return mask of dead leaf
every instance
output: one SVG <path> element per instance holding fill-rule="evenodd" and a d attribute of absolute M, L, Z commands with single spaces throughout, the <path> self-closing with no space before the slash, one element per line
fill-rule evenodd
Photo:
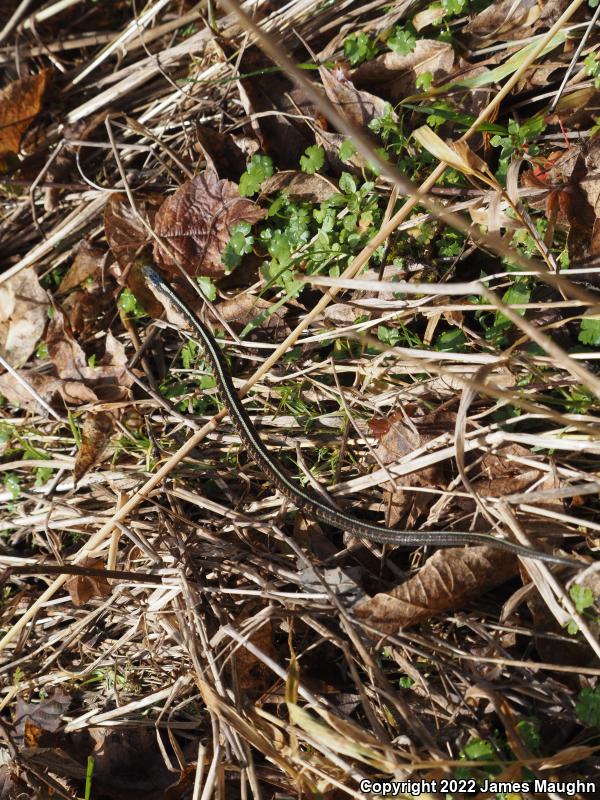
<path fill-rule="evenodd" d="M 74 605 L 78 607 L 85 605 L 92 597 L 106 598 L 111 594 L 111 588 L 107 579 L 103 577 L 80 575 L 72 575 L 66 579 L 65 586 L 69 594 Z M 97 570 L 102 570 L 106 568 L 103 559 L 95 559 L 88 557 L 84 557 L 78 564 L 82 567 Z"/>
<path fill-rule="evenodd" d="M 36 393 L 49 405 L 54 406 L 60 398 L 68 405 L 79 405 L 97 402 L 99 398 L 91 389 L 81 382 L 77 381 L 66 381 L 49 374 L 41 374 L 33 370 L 22 370 L 17 373 L 23 381 L 30 386 L 35 394 L 30 393 L 10 372 L 0 376 L 0 393 L 11 404 L 29 410 L 34 413 L 43 415 L 47 413 L 35 398 Z"/>
<path fill-rule="evenodd" d="M 384 100 L 366 91 L 361 91 L 347 78 L 342 70 L 338 69 L 330 70 L 320 66 L 319 73 L 326 93 L 334 106 L 339 112 L 353 123 L 361 128 L 366 128 L 371 120 L 385 115 L 387 105 Z"/>
<path fill-rule="evenodd" d="M 232 180 L 237 182 L 242 174 L 246 169 L 246 160 L 245 156 L 232 135 L 224 132 L 219 132 L 208 126 L 197 124 L 195 130 L 198 139 L 193 148 L 203 155 L 207 163 L 207 169 L 212 169 L 219 178 Z"/>
<path fill-rule="evenodd" d="M 512 555 L 487 546 L 464 548 L 451 548 L 437 551 L 414 576 L 388 593 L 381 593 L 360 602 L 354 608 L 356 615 L 385 632 L 390 633 L 428 619 L 449 609 L 460 607 L 471 597 L 478 596 L 510 579 L 518 571 L 516 558 Z"/>
<path fill-rule="evenodd" d="M 585 170 L 585 174 L 580 179 L 580 184 L 589 204 L 593 208 L 596 219 L 600 216 L 600 138 L 597 136 L 589 142 L 589 147 L 584 154 Z"/>
<path fill-rule="evenodd" d="M 129 727 L 121 729 L 107 728 L 89 728 L 89 738 L 80 758 L 84 761 L 88 754 L 92 756 L 94 761 L 94 783 L 98 796 L 112 800 L 131 800 L 142 797 L 146 800 L 172 800 L 186 796 L 183 791 L 179 794 L 169 795 L 169 788 L 178 781 L 178 773 L 170 770 L 164 760 L 154 732 L 146 728 Z M 191 748 L 186 748 L 186 757 L 193 758 Z M 89 752 L 89 740 L 93 743 L 93 749 Z"/>
<path fill-rule="evenodd" d="M 393 103 L 399 102 L 415 91 L 415 83 L 416 77 L 426 72 L 432 73 L 434 80 L 438 71 L 445 74 L 451 71 L 454 61 L 454 50 L 450 44 L 426 39 L 418 39 L 412 52 L 404 55 L 394 52 L 388 52 L 360 65 L 351 75 L 352 82 L 359 88 L 367 88 Z"/>
<path fill-rule="evenodd" d="M 45 69 L 34 75 L 27 76 L 8 85 L 0 94 L 0 172 L 4 171 L 8 164 L 9 156 L 18 154 L 20 148 L 22 136 L 32 122 L 39 113 L 47 84 L 51 74 L 51 69 Z"/>
<path fill-rule="evenodd" d="M 237 649 L 234 656 L 238 680 L 241 689 L 248 691 L 253 691 L 261 694 L 268 690 L 273 682 L 273 677 L 269 668 L 246 648 Z M 274 633 L 272 620 L 268 620 L 257 629 L 252 627 L 253 632 L 249 636 L 249 642 L 272 659 L 276 659 L 277 656 L 273 640 Z M 247 603 L 242 609 L 239 617 L 240 623 L 260 611 L 260 604 Z"/>
<path fill-rule="evenodd" d="M 541 7 L 536 0 L 499 0 L 478 13 L 463 29 L 465 33 L 471 34 L 476 41 L 517 40 L 531 35 L 534 26 L 541 14 Z"/>
<path fill-rule="evenodd" d="M 65 294 L 80 286 L 91 279 L 99 277 L 106 262 L 107 253 L 105 249 L 94 244 L 87 239 L 82 240 L 77 248 L 74 260 L 64 276 L 57 290 L 57 295 Z"/>
<path fill-rule="evenodd" d="M 113 402 L 125 399 L 129 394 L 129 388 L 132 384 L 132 378 L 127 372 L 127 358 L 124 347 L 109 331 L 105 340 L 105 352 L 98 362 L 97 366 L 88 366 L 86 355 L 69 330 L 67 321 L 63 313 L 57 309 L 48 327 L 47 339 L 48 353 L 60 380 L 80 382 L 92 389 L 97 399 Z"/>
<path fill-rule="evenodd" d="M 136 196 L 137 213 L 132 209 L 127 195 L 120 193 L 113 193 L 106 204 L 104 215 L 104 228 L 106 237 L 112 253 L 117 261 L 121 270 L 120 283 L 129 288 L 151 316 L 159 317 L 162 313 L 162 307 L 147 287 L 142 277 L 138 262 L 143 253 L 150 250 L 149 244 L 154 241 L 142 220 L 153 230 L 157 213 L 164 199 L 156 195 Z"/>
<path fill-rule="evenodd" d="M 0 286 L 0 354 L 13 366 L 19 366 L 25 363 L 34 351 L 48 321 L 48 310 L 50 305 L 46 291 L 41 286 L 34 268 L 28 268 L 21 271 Z"/>
<path fill-rule="evenodd" d="M 397 412 L 384 420 L 377 419 L 369 423 L 370 430 L 380 442 L 376 452 L 378 459 L 385 464 L 392 463 L 422 447 L 437 436 L 452 430 L 455 423 L 455 414 L 446 412 L 434 413 L 419 417 L 406 418 L 411 414 L 411 407 L 407 406 L 405 413 Z M 386 525 L 390 527 L 402 526 L 413 527 L 419 518 L 423 516 L 433 501 L 435 496 L 422 491 L 412 492 L 406 486 L 437 489 L 442 488 L 444 481 L 443 467 L 438 463 L 407 475 L 401 479 L 402 489 L 386 488 L 383 495 L 386 512 Z"/>
<path fill-rule="evenodd" d="M 190 181 L 185 182 L 175 193 L 166 199 L 156 215 L 155 232 L 168 241 L 169 247 L 178 255 L 181 265 L 193 276 L 205 274 L 218 279 L 225 274 L 225 268 L 221 260 L 221 256 L 231 237 L 233 225 L 242 221 L 253 224 L 266 216 L 266 211 L 248 199 L 240 197 L 237 185 L 230 181 L 217 180 L 213 172 L 203 172 Z M 155 243 L 154 254 L 157 263 L 168 269 L 176 268 L 176 262 Z"/>
<path fill-rule="evenodd" d="M 58 730 L 62 723 L 62 716 L 71 703 L 71 697 L 59 686 L 54 689 L 52 695 L 38 703 L 26 703 L 19 697 L 15 708 L 14 729 L 17 737 L 24 738 L 27 724 L 37 728 L 41 731 L 46 731 L 52 733 Z"/>
<path fill-rule="evenodd" d="M 313 103 L 285 76 L 274 74 L 262 74 L 259 78 L 256 74 L 251 77 L 238 80 L 238 88 L 241 102 L 262 150 L 272 156 L 275 164 L 281 169 L 293 169 L 297 167 L 301 156 L 308 146 L 314 143 L 312 133 L 304 118 L 315 119 L 318 115 Z M 238 65 L 239 74 L 255 73 L 270 66 L 262 55 L 247 49 Z"/>
<path fill-rule="evenodd" d="M 273 307 L 273 303 L 248 293 L 243 293 L 217 304 L 217 309 L 220 316 L 231 324 L 235 330 L 241 330 L 251 323 L 256 332 L 268 332 L 270 342 L 282 341 L 288 334 L 290 329 L 285 319 L 286 311 L 283 307 L 272 311 L 268 311 Z"/>
<path fill-rule="evenodd" d="M 318 203 L 323 202 L 340 191 L 334 182 L 318 173 L 308 174 L 294 170 L 278 171 L 272 176 L 264 181 L 261 187 L 261 195 L 269 195 L 280 191 L 293 200 L 301 202 Z"/>
<path fill-rule="evenodd" d="M 76 484 L 93 466 L 99 462 L 112 436 L 115 426 L 115 418 L 113 414 L 106 412 L 93 412 L 86 415 L 81 432 L 81 444 L 78 450 L 74 466 L 74 483 Z"/>

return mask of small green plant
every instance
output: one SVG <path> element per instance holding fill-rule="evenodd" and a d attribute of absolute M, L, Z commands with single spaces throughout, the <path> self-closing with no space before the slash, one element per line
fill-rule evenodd
<path fill-rule="evenodd" d="M 198 276 L 196 280 L 202 293 L 208 300 L 212 302 L 216 299 L 217 295 L 217 288 L 211 278 L 207 276 Z"/>
<path fill-rule="evenodd" d="M 598 54 L 595 52 L 590 52 L 584 61 L 584 68 L 587 75 L 594 79 L 594 85 L 596 89 L 600 89 L 600 62 L 598 59 Z"/>
<path fill-rule="evenodd" d="M 344 54 L 351 65 L 355 66 L 365 61 L 371 60 L 378 54 L 378 48 L 376 43 L 362 31 L 357 33 L 353 33 L 346 37 L 343 44 Z"/>
<path fill-rule="evenodd" d="M 17 474 L 12 472 L 8 472 L 4 478 L 4 489 L 9 492 L 9 493 L 14 501 L 20 496 L 21 490 L 20 482 L 19 478 Z"/>
<path fill-rule="evenodd" d="M 415 80 L 416 89 L 422 91 L 427 91 L 431 88 L 433 81 L 433 75 L 430 71 L 425 71 L 418 75 Z"/>
<path fill-rule="evenodd" d="M 587 610 L 594 606 L 594 595 L 590 588 L 579 584 L 573 584 L 569 590 L 569 595 L 575 606 L 576 610 L 579 614 L 593 619 L 594 616 Z M 579 629 L 577 624 L 572 618 L 566 625 L 567 630 L 570 635 L 576 635 Z"/>
<path fill-rule="evenodd" d="M 531 156 L 539 154 L 539 147 L 532 142 L 545 131 L 546 124 L 542 115 L 536 115 L 521 123 L 511 119 L 508 124 L 507 135 L 497 134 L 490 139 L 492 146 L 500 148 L 499 165 L 496 174 L 499 180 L 504 181 L 511 158 L 514 154 L 518 155 L 526 153 Z"/>
<path fill-rule="evenodd" d="M 410 22 L 405 28 L 399 25 L 395 26 L 391 35 L 387 40 L 386 44 L 392 51 L 402 55 L 406 55 L 410 53 L 414 50 L 416 43 L 415 31 Z"/>
<path fill-rule="evenodd" d="M 500 349 L 508 345 L 508 336 L 513 327 L 513 323 L 500 311 L 492 315 L 486 312 L 476 312 L 475 317 L 482 326 L 484 333 L 485 339 Z M 516 282 L 503 294 L 502 300 L 506 305 L 523 304 L 529 302 L 530 296 L 530 290 L 529 285 L 524 281 Z M 522 315 L 526 312 L 522 309 L 514 309 L 516 313 Z"/>
<path fill-rule="evenodd" d="M 585 687 L 579 694 L 578 700 L 575 706 L 575 711 L 579 719 L 587 725 L 595 727 L 600 727 L 600 687 L 593 689 L 589 687 Z"/>
<path fill-rule="evenodd" d="M 135 295 L 126 287 L 119 296 L 118 303 L 119 307 L 126 315 L 131 316 L 135 319 L 139 319 L 145 316 L 145 311 L 139 303 Z"/>
<path fill-rule="evenodd" d="M 323 147 L 316 145 L 308 147 L 300 159 L 300 166 L 302 171 L 308 174 L 313 174 L 321 170 L 324 165 L 325 159 L 325 153 Z"/>
<path fill-rule="evenodd" d="M 271 158 L 266 155 L 254 154 L 247 166 L 246 171 L 241 175 L 239 183 L 239 195 L 247 197 L 251 197 L 259 192 L 262 184 L 267 178 L 273 176 L 273 163 Z"/>
<path fill-rule="evenodd" d="M 586 318 L 581 320 L 578 338 L 582 344 L 594 347 L 600 345 L 600 319 Z"/>
<path fill-rule="evenodd" d="M 254 244 L 254 237 L 251 232 L 252 228 L 251 224 L 246 222 L 239 222 L 232 226 L 232 231 L 230 239 L 223 252 L 221 258 L 222 262 L 226 268 L 226 272 L 229 273 L 240 264 L 244 255 L 251 252 Z M 213 301 L 216 297 L 216 288 L 213 283 L 211 288 L 204 278 L 204 287 L 201 283 L 201 288 L 207 297 Z M 204 292 L 205 287 L 209 293 Z"/>

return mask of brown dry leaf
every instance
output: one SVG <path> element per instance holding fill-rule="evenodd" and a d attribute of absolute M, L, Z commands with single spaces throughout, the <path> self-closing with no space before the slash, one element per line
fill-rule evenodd
<path fill-rule="evenodd" d="M 247 293 L 243 293 L 217 304 L 218 313 L 225 320 L 231 323 L 234 329 L 241 330 L 251 323 L 259 331 L 267 331 L 271 342 L 282 341 L 290 330 L 285 318 L 287 309 L 281 308 L 269 313 L 274 303 Z"/>
<path fill-rule="evenodd" d="M 320 66 L 319 72 L 326 94 L 339 112 L 353 123 L 361 128 L 366 128 L 373 118 L 386 115 L 386 101 L 368 92 L 357 89 L 341 69 L 329 70 Z"/>
<path fill-rule="evenodd" d="M 261 195 L 268 195 L 281 191 L 293 200 L 302 202 L 317 203 L 327 200 L 339 191 L 335 182 L 317 173 L 313 174 L 308 174 L 294 170 L 287 170 L 278 172 L 262 183 L 261 190 Z"/>
<path fill-rule="evenodd" d="M 484 455 L 479 463 L 477 471 L 470 473 L 472 486 L 476 489 L 479 494 L 489 497 L 501 497 L 514 493 L 523 492 L 543 477 L 544 479 L 536 488 L 540 491 L 553 489 L 559 487 L 555 476 L 534 468 L 527 468 L 517 461 L 510 459 L 525 458 L 531 459 L 531 452 L 526 448 L 517 444 L 510 444 L 500 448 L 492 453 L 488 452 Z M 556 501 L 562 509 L 562 501 L 558 500 Z"/>
<path fill-rule="evenodd" d="M 55 688 L 53 694 L 37 703 L 26 703 L 19 697 L 15 708 L 14 729 L 18 737 L 24 737 L 27 723 L 33 724 L 41 730 L 53 733 L 60 727 L 63 715 L 71 702 L 71 696 L 60 687 Z"/>
<path fill-rule="evenodd" d="M 455 423 L 455 414 L 446 412 L 434 413 L 408 420 L 404 413 L 396 412 L 386 419 L 376 419 L 369 423 L 372 434 L 380 441 L 375 455 L 385 464 L 392 463 L 427 444 L 431 440 L 442 434 L 452 430 Z M 386 489 L 383 494 L 386 511 L 386 526 L 395 527 L 401 524 L 411 528 L 430 506 L 434 496 L 421 491 L 415 493 L 404 488 L 400 490 Z M 411 486 L 422 488 L 441 488 L 444 483 L 443 466 L 436 464 L 405 476 L 400 480 L 404 487 Z M 405 414 L 411 414 L 411 407 L 406 407 Z"/>
<path fill-rule="evenodd" d="M 589 148 L 585 153 L 584 159 L 585 165 L 585 175 L 580 178 L 580 184 L 583 191 L 587 198 L 589 204 L 594 211 L 596 218 L 600 217 L 600 137 L 597 136 L 589 142 Z"/>
<path fill-rule="evenodd" d="M 111 588 L 107 579 L 103 577 L 79 575 L 72 575 L 66 579 L 65 586 L 69 594 L 74 605 L 78 607 L 85 605 L 92 597 L 106 598 L 111 594 Z M 89 557 L 85 557 L 79 562 L 79 566 L 97 570 L 102 570 L 106 568 L 103 559 L 94 559 Z"/>
<path fill-rule="evenodd" d="M 111 195 L 106 205 L 104 215 L 104 230 L 111 251 L 118 263 L 122 273 L 119 282 L 129 288 L 151 316 L 159 317 L 164 309 L 147 287 L 142 277 L 138 260 L 145 251 L 150 252 L 149 246 L 152 241 L 152 237 L 140 218 L 141 216 L 150 228 L 154 228 L 156 215 L 163 201 L 162 197 L 155 195 L 136 196 L 136 205 L 139 216 L 131 207 L 129 200 L 125 194 L 117 193 Z"/>
<path fill-rule="evenodd" d="M 105 268 L 107 257 L 106 250 L 91 243 L 87 240 L 83 240 L 76 252 L 75 259 L 63 279 L 57 291 L 57 295 L 68 294 L 61 302 L 61 307 L 67 318 L 74 334 L 87 339 L 103 328 L 103 318 L 107 315 L 114 313 L 115 301 L 115 285 Z"/>
<path fill-rule="evenodd" d="M 115 428 L 115 418 L 113 414 L 101 411 L 89 413 L 86 417 L 81 432 L 81 444 L 77 453 L 74 466 L 74 481 L 75 485 L 93 466 L 99 462 L 111 438 Z"/>
<path fill-rule="evenodd" d="M 34 268 L 28 268 L 21 271 L 0 286 L 0 353 L 11 365 L 17 367 L 25 363 L 34 351 L 44 331 L 48 318 L 49 300 L 46 292 L 41 286 Z"/>
<path fill-rule="evenodd" d="M 183 793 L 172 795 L 168 791 L 178 779 L 178 773 L 170 770 L 165 762 L 158 744 L 156 734 L 149 729 L 130 726 L 122 729 L 100 728 L 89 728 L 89 737 L 82 742 L 80 760 L 85 763 L 89 750 L 89 741 L 93 743 L 92 756 L 94 760 L 94 785 L 99 796 L 108 800 L 132 800 L 137 797 L 146 800 L 164 800 L 184 797 Z M 190 759 L 194 757 L 191 752 L 185 752 Z"/>
<path fill-rule="evenodd" d="M 262 219 L 267 213 L 250 200 L 240 197 L 236 183 L 226 180 L 218 180 L 213 172 L 205 171 L 180 186 L 178 190 L 164 201 L 156 216 L 155 232 L 168 241 L 169 246 L 178 256 L 181 264 L 191 276 L 208 275 L 214 278 L 221 278 L 227 272 L 220 258 L 231 237 L 232 229 L 235 224 L 242 221 L 252 224 Z M 154 254 L 157 263 L 168 269 L 176 268 L 176 262 L 155 243 Z"/>
<path fill-rule="evenodd" d="M 301 156 L 309 145 L 314 143 L 310 128 L 303 117 L 313 119 L 317 118 L 317 110 L 300 89 L 295 88 L 292 82 L 283 75 L 271 74 L 264 74 L 238 80 L 238 88 L 241 102 L 262 150 L 272 156 L 275 164 L 281 169 L 293 169 L 297 167 Z M 255 72 L 270 66 L 262 55 L 247 49 L 238 65 L 239 75 Z"/>
<path fill-rule="evenodd" d="M 239 648 L 234 656 L 239 685 L 244 691 L 253 691 L 261 694 L 269 689 L 273 682 L 273 676 L 270 669 L 258 658 L 245 648 Z M 276 659 L 277 656 L 273 641 L 274 630 L 271 620 L 268 620 L 249 636 L 249 641 L 256 647 L 272 659 Z M 260 605 L 250 603 L 244 607 L 239 618 L 240 622 L 260 611 Z"/>
<path fill-rule="evenodd" d="M 40 111 L 46 86 L 51 74 L 51 69 L 44 69 L 37 74 L 25 77 L 10 84 L 0 93 L 0 172 L 5 170 L 8 163 L 7 157 L 18 154 L 23 134 Z"/>
<path fill-rule="evenodd" d="M 541 14 L 541 7 L 537 0 L 500 0 L 477 14 L 462 30 L 466 33 L 471 34 L 476 41 L 517 40 L 530 36 L 534 26 Z"/>
<path fill-rule="evenodd" d="M 74 381 L 82 383 L 93 390 L 96 398 L 111 402 L 125 399 L 129 394 L 129 388 L 133 382 L 127 371 L 127 359 L 123 345 L 108 331 L 105 341 L 105 352 L 95 367 L 88 366 L 85 353 L 71 334 L 65 316 L 57 309 L 48 327 L 47 340 L 49 357 L 57 371 L 58 377 L 64 381 Z"/>
<path fill-rule="evenodd" d="M 75 405 L 97 402 L 98 397 L 90 388 L 77 381 L 66 381 L 49 374 L 41 374 L 32 370 L 21 370 L 18 374 L 45 402 L 53 406 L 57 403 L 60 397 L 66 404 Z M 0 376 L 0 393 L 11 404 L 39 414 L 47 413 L 35 398 L 12 374 L 7 373 Z"/>
<path fill-rule="evenodd" d="M 452 69 L 454 62 L 454 50 L 450 44 L 426 39 L 420 39 L 411 53 L 404 55 L 394 52 L 386 53 L 359 66 L 351 75 L 352 82 L 359 88 L 369 89 L 393 103 L 399 102 L 414 92 L 416 77 L 426 72 L 431 73 L 435 79 L 437 72 L 446 74 Z"/>
<path fill-rule="evenodd" d="M 128 269 L 142 250 L 151 240 L 151 236 L 138 215 L 132 208 L 126 194 L 122 193 L 113 193 L 110 197 L 105 207 L 104 218 L 104 228 L 107 241 L 114 256 L 118 262 L 123 272 Z M 157 195 L 136 196 L 136 206 L 139 213 L 150 227 L 153 228 L 157 212 L 164 199 Z"/>
<path fill-rule="evenodd" d="M 57 290 L 57 294 L 66 294 L 92 278 L 96 278 L 101 275 L 102 270 L 106 262 L 107 253 L 105 249 L 94 244 L 87 239 L 83 239 L 78 246 L 76 252 L 74 260 L 64 276 Z"/>
<path fill-rule="evenodd" d="M 197 124 L 195 130 L 198 139 L 193 148 L 203 155 L 207 163 L 207 169 L 212 169 L 219 178 L 232 180 L 237 182 L 242 174 L 246 169 L 246 158 L 232 135 L 224 132 L 219 132 L 208 126 Z"/>
<path fill-rule="evenodd" d="M 378 594 L 371 598 L 359 602 L 354 609 L 357 616 L 387 633 L 416 624 L 452 608 L 461 607 L 469 598 L 478 596 L 510 579 L 518 572 L 516 557 L 512 555 L 487 546 L 444 549 L 435 553 L 413 577 L 390 592 Z"/>

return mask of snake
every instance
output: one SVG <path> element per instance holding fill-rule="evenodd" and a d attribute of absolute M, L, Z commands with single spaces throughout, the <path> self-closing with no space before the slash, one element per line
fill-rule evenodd
<path fill-rule="evenodd" d="M 263 442 L 234 385 L 229 367 L 221 349 L 209 328 L 169 283 L 151 265 L 143 265 L 142 273 L 148 287 L 163 306 L 168 317 L 184 322 L 188 334 L 201 345 L 215 378 L 219 394 L 233 424 L 250 457 L 272 484 L 302 512 L 313 518 L 345 531 L 355 537 L 377 543 L 399 547 L 484 545 L 522 557 L 556 565 L 581 568 L 582 564 L 576 560 L 542 551 L 505 539 L 481 532 L 400 530 L 389 528 L 360 519 L 329 505 L 314 494 L 298 484 Z"/>

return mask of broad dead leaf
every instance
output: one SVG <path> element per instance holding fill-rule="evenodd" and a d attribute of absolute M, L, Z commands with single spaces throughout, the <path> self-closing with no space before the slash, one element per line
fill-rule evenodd
<path fill-rule="evenodd" d="M 157 213 L 164 199 L 156 195 L 136 196 L 137 213 L 132 208 L 126 194 L 116 193 L 111 195 L 106 205 L 104 215 L 104 224 L 105 234 L 111 250 L 121 269 L 120 283 L 129 288 L 151 316 L 160 316 L 163 308 L 147 287 L 142 277 L 138 261 L 144 252 L 150 252 L 150 245 L 153 241 L 147 227 L 154 228 Z"/>
<path fill-rule="evenodd" d="M 96 366 L 89 366 L 86 354 L 70 333 L 64 314 L 57 309 L 48 327 L 47 340 L 48 352 L 59 378 L 65 381 L 80 382 L 92 389 L 96 398 L 108 401 L 124 400 L 129 395 L 129 388 L 132 384 L 132 379 L 127 372 L 127 359 L 123 345 L 109 332 L 105 338 L 105 353 L 98 361 Z"/>
<path fill-rule="evenodd" d="M 435 553 L 414 576 L 388 593 L 381 593 L 358 603 L 354 609 L 357 616 L 387 633 L 416 624 L 452 608 L 459 608 L 470 598 L 477 596 L 505 582 L 517 573 L 517 560 L 513 555 L 485 546 L 444 549 Z"/>
<path fill-rule="evenodd" d="M 237 182 L 242 174 L 246 169 L 246 160 L 245 156 L 232 135 L 224 132 L 218 132 L 209 126 L 201 125 L 196 125 L 195 130 L 198 140 L 193 148 L 203 155 L 207 163 L 207 169 L 212 169 L 219 178 L 232 180 Z"/>
<path fill-rule="evenodd" d="M 300 89 L 294 87 L 293 83 L 283 75 L 271 74 L 264 74 L 259 77 L 255 75 L 237 81 L 241 104 L 249 118 L 254 133 L 260 144 L 261 150 L 269 154 L 280 169 L 297 169 L 300 157 L 309 145 L 314 144 L 313 134 L 303 117 L 315 119 L 318 115 L 317 110 Z M 271 65 L 261 55 L 247 49 L 238 65 L 239 74 L 247 74 L 261 70 Z"/>
<path fill-rule="evenodd" d="M 236 651 L 234 657 L 238 680 L 240 688 L 246 691 L 253 691 L 259 693 L 266 692 L 273 682 L 273 677 L 269 668 L 258 658 L 246 648 L 242 647 Z M 273 641 L 274 630 L 271 620 L 268 620 L 249 636 L 249 642 L 271 658 L 276 659 L 277 655 Z M 245 620 L 261 610 L 259 605 L 251 603 L 243 607 L 239 621 Z"/>
<path fill-rule="evenodd" d="M 455 422 L 455 415 L 450 413 L 435 413 L 409 419 L 402 413 L 397 412 L 384 419 L 376 419 L 369 423 L 369 427 L 380 443 L 375 453 L 383 464 L 393 463 L 422 447 L 437 436 L 452 430 Z M 404 476 L 399 482 L 403 485 L 403 489 L 386 488 L 383 495 L 386 512 L 386 524 L 391 527 L 402 526 L 412 527 L 431 505 L 435 496 L 422 491 L 412 492 L 406 486 L 437 489 L 444 485 L 444 473 L 441 465 L 436 464 Z M 411 414 L 411 406 L 404 409 L 407 414 Z"/>
<path fill-rule="evenodd" d="M 87 414 L 81 432 L 81 444 L 77 453 L 74 468 L 74 479 L 75 485 L 94 465 L 99 462 L 112 436 L 115 426 L 115 418 L 113 414 L 106 412 L 94 412 Z"/>
<path fill-rule="evenodd" d="M 313 174 L 308 174 L 294 170 L 278 171 L 261 185 L 261 194 L 266 195 L 281 191 L 293 200 L 302 202 L 319 203 L 328 199 L 339 191 L 335 183 L 328 178 L 317 173 Z"/>
<path fill-rule="evenodd" d="M 541 14 L 541 7 L 536 0 L 500 0 L 481 11 L 463 28 L 464 32 L 472 35 L 474 39 L 490 41 L 524 38 L 531 35 L 533 25 L 537 22 Z"/>
<path fill-rule="evenodd" d="M 103 322 L 107 315 L 114 313 L 116 287 L 109 270 L 105 268 L 108 254 L 106 250 L 91 243 L 87 240 L 83 240 L 76 253 L 75 258 L 57 290 L 57 295 L 68 294 L 61 302 L 61 307 L 67 317 L 74 335 L 86 338 L 94 335 L 105 326 Z"/>
<path fill-rule="evenodd" d="M 36 393 L 47 403 L 53 406 L 61 400 L 68 405 L 79 405 L 96 402 L 98 398 L 94 391 L 80 381 L 62 380 L 54 375 L 42 374 L 33 370 L 21 370 L 17 374 L 34 392 L 28 391 L 22 383 L 9 373 L 0 376 L 0 393 L 11 404 L 38 414 L 47 415 L 46 411 L 35 398 Z"/>
<path fill-rule="evenodd" d="M 65 586 L 69 594 L 74 605 L 78 607 L 85 605 L 92 597 L 97 597 L 104 598 L 109 596 L 112 591 L 107 579 L 103 577 L 79 575 L 72 575 L 66 579 Z M 106 568 L 103 559 L 94 559 L 89 557 L 85 557 L 80 561 L 79 566 L 97 570 Z"/>
<path fill-rule="evenodd" d="M 62 722 L 62 717 L 71 702 L 71 696 L 64 691 L 61 687 L 57 687 L 51 696 L 37 703 L 26 703 L 19 697 L 15 708 L 14 729 L 17 737 L 25 737 L 27 724 L 34 726 L 40 730 L 52 733 L 58 730 Z"/>
<path fill-rule="evenodd" d="M 19 153 L 22 136 L 32 122 L 39 113 L 46 87 L 51 74 L 51 70 L 45 69 L 36 74 L 28 76 L 9 84 L 0 94 L 0 172 L 7 167 L 7 157 Z"/>
<path fill-rule="evenodd" d="M 359 88 L 364 88 L 373 91 L 393 103 L 397 103 L 415 91 L 415 81 L 417 76 L 427 72 L 431 73 L 435 79 L 437 73 L 449 73 L 454 63 L 454 50 L 450 44 L 421 38 L 416 43 L 414 50 L 405 55 L 394 52 L 388 52 L 359 66 L 351 75 L 352 82 Z"/>
<path fill-rule="evenodd" d="M 587 198 L 589 204 L 594 211 L 596 218 L 600 217 L 600 136 L 597 136 L 590 141 L 589 148 L 585 153 L 584 159 L 585 163 L 585 174 L 580 180 L 581 187 Z"/>
<path fill-rule="evenodd" d="M 17 367 L 25 363 L 34 351 L 43 333 L 48 321 L 48 310 L 50 305 L 46 291 L 41 286 L 34 268 L 29 268 L 19 272 L 12 278 L 0 285 L 0 354 L 13 366 Z"/>
<path fill-rule="evenodd" d="M 156 215 L 155 232 L 166 240 L 171 250 L 175 252 L 181 265 L 192 275 L 208 275 L 217 279 L 225 274 L 225 268 L 221 260 L 221 256 L 231 236 L 233 226 L 242 221 L 253 224 L 263 218 L 266 212 L 253 202 L 240 196 L 236 184 L 227 180 L 217 180 L 213 172 L 203 172 L 190 181 L 185 182 L 174 194 L 166 199 Z M 167 255 L 156 243 L 154 253 L 157 263 L 168 269 L 176 268 L 176 260 Z"/>
<path fill-rule="evenodd" d="M 471 35 L 475 43 L 499 41 L 520 40 L 529 37 L 538 29 L 550 27 L 565 9 L 568 4 L 568 0 L 551 0 L 542 4 L 534 0 L 501 0 L 480 11 L 463 30 Z"/>
<path fill-rule="evenodd" d="M 74 260 L 64 276 L 57 290 L 57 294 L 65 294 L 80 286 L 91 279 L 99 277 L 106 262 L 107 253 L 105 249 L 91 242 L 87 239 L 83 239 L 77 248 Z"/>
<path fill-rule="evenodd" d="M 355 85 L 349 80 L 341 69 L 329 70 L 320 66 L 319 72 L 326 94 L 339 112 L 353 123 L 361 128 L 366 128 L 371 120 L 386 115 L 386 101 L 366 91 L 357 89 Z"/>

